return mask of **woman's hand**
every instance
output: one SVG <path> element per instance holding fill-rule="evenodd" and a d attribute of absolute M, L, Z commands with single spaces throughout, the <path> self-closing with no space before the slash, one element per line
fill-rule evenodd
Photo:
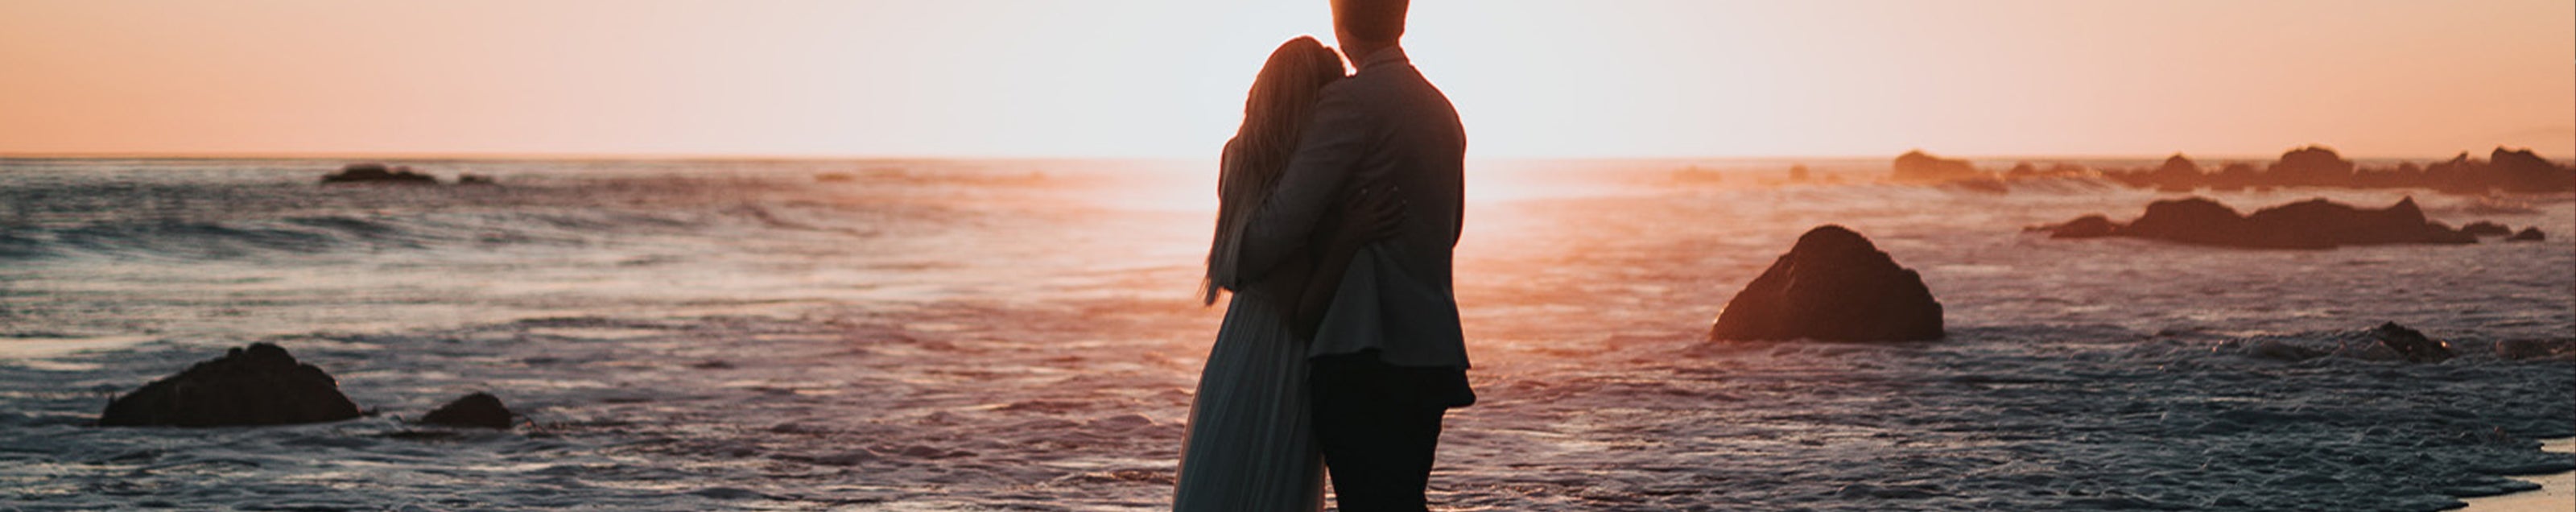
<path fill-rule="evenodd" d="M 1290 329 L 1301 339 L 1313 339 L 1354 256 L 1368 243 L 1391 238 L 1401 232 L 1406 206 L 1397 188 L 1381 183 L 1371 183 L 1352 193 L 1338 226 L 1325 235 L 1329 237 L 1314 255 L 1314 270 L 1290 302 Z"/>

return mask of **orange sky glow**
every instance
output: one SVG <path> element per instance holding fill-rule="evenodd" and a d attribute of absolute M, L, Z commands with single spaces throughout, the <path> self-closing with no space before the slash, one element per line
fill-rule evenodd
<path fill-rule="evenodd" d="M 686 1 L 614 0 L 348 2 L 333 0 L 0 0 L 0 154 L 489 154 L 1048 157 L 1210 157 L 1234 129 L 1249 80 L 1271 47 L 1294 34 L 1330 34 L 1326 0 L 1255 1 L 1151 0 Z M 2504 145 L 2532 147 L 2555 159 L 2576 155 L 2576 3 L 2563 0 L 2308 0 L 1614 1 L 1416 0 L 1407 46 L 1420 68 L 1453 97 L 1468 125 L 1472 154 L 1485 157 L 1887 156 L 1917 147 L 1951 155 L 2270 155 L 2316 142 L 2359 156 L 2434 157 Z"/>

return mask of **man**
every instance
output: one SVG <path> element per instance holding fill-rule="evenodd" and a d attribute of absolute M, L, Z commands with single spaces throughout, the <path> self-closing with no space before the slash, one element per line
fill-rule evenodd
<path fill-rule="evenodd" d="M 1246 276 L 1261 276 L 1307 239 L 1346 188 L 1363 183 L 1386 187 L 1406 209 L 1395 235 L 1368 245 L 1353 257 L 1309 349 L 1314 427 L 1342 511 L 1426 511 L 1424 492 L 1445 410 L 1474 403 L 1463 372 L 1468 368 L 1452 285 L 1452 254 L 1461 226 L 1465 135 L 1452 104 L 1414 68 L 1401 47 L 1407 0 L 1332 0 L 1336 38 L 1357 74 L 1326 87 L 1278 186 L 1248 222 L 1238 257 Z"/>

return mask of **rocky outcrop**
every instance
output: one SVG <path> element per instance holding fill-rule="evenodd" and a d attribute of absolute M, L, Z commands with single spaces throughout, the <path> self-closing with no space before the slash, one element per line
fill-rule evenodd
<path fill-rule="evenodd" d="M 2388 321 L 2373 329 L 2357 343 L 2349 343 L 2340 351 L 2357 358 L 2376 360 L 2400 360 L 2417 363 L 2441 362 L 2455 357 L 2448 343 L 2430 338 L 2419 331 Z"/>
<path fill-rule="evenodd" d="M 2373 189 L 2419 188 L 2451 193 L 2476 195 L 2499 191 L 2518 193 L 2546 193 L 2576 191 L 2576 169 L 2549 160 L 2527 149 L 2497 148 L 2483 161 L 2464 151 L 2448 161 L 2428 163 L 2400 162 L 2393 166 L 2362 166 L 2327 147 L 2311 145 L 2284 152 L 2279 159 L 2260 168 L 2244 162 L 2227 163 L 2215 173 L 2204 173 L 2177 154 L 2155 168 L 2101 169 L 2100 176 L 2135 187 L 2174 191 L 2208 188 L 2216 190 L 2262 189 L 2268 187 L 2325 187 Z"/>
<path fill-rule="evenodd" d="M 2268 170 L 2274 184 L 2292 186 L 2327 186 L 2351 181 L 2356 168 L 2353 162 L 2342 157 L 2331 148 L 2312 145 L 2285 152 Z"/>
<path fill-rule="evenodd" d="M 419 420 L 424 424 L 458 427 L 502 429 L 509 429 L 514 425 L 513 415 L 496 396 L 482 392 L 476 392 L 459 398 L 430 412 Z"/>
<path fill-rule="evenodd" d="M 1938 339 L 1944 337 L 1942 309 L 1915 271 L 1901 267 L 1864 236 L 1838 225 L 1825 225 L 1805 233 L 1790 250 L 1728 302 L 1713 325 L 1709 337 L 1713 340 L 1773 340 L 1806 339 L 1844 341 L 1893 341 Z"/>
<path fill-rule="evenodd" d="M 2528 227 L 2510 236 L 2506 240 L 2512 242 L 2531 242 L 2544 241 L 2546 238 L 2546 234 L 2536 227 Z"/>
<path fill-rule="evenodd" d="M 2510 192 L 2533 193 L 2555 192 L 2576 189 L 2576 172 L 2559 166 L 2537 155 L 2534 151 L 2527 149 L 2511 150 L 2500 146 L 2491 152 L 2487 172 L 2481 181 L 2488 186 Z"/>
<path fill-rule="evenodd" d="M 98 422 L 102 426 L 172 426 L 195 427 L 296 424 L 345 420 L 361 416 L 360 408 L 338 390 L 335 379 L 314 365 L 301 363 L 280 346 L 258 342 L 245 348 L 235 348 L 220 358 L 199 363 L 176 375 L 155 381 L 110 402 Z"/>
<path fill-rule="evenodd" d="M 2207 180 L 2207 175 L 2200 166 L 2182 154 L 2178 153 L 2169 157 L 2158 167 L 2147 174 L 2146 179 L 2160 190 L 2187 192 L 2204 185 Z"/>
<path fill-rule="evenodd" d="M 2488 221 L 2476 221 L 2463 226 L 2459 229 L 2463 233 L 2475 236 L 2505 236 L 2514 233 L 2508 226 Z"/>
<path fill-rule="evenodd" d="M 1913 150 L 1897 157 L 1893 163 L 1891 179 L 1898 182 L 1935 183 L 1981 178 L 1985 176 L 1968 161 L 1940 158 L 1918 150 Z"/>
<path fill-rule="evenodd" d="M 379 163 L 353 163 L 345 166 L 340 172 L 326 175 L 320 179 L 322 184 L 371 184 L 434 185 L 439 183 L 434 176 L 415 172 L 406 166 L 389 167 Z"/>
<path fill-rule="evenodd" d="M 2081 217 L 2063 224 L 2048 226 L 2042 229 L 2050 233 L 2050 238 L 2095 238 L 2111 236 L 2121 227 L 2103 215 L 2096 214 Z"/>
<path fill-rule="evenodd" d="M 2513 360 L 2530 360 L 2537 359 L 2560 360 L 2576 360 L 2576 338 L 2561 338 L 2557 339 L 2513 339 L 2498 341 L 2493 346 L 2493 350 L 2498 357 Z"/>
<path fill-rule="evenodd" d="M 2475 244 L 2475 237 L 2428 220 L 2410 196 L 2385 209 L 2370 210 L 2318 199 L 2276 206 L 2244 216 L 2224 204 L 2203 197 L 2152 202 L 2141 217 L 2123 226 L 2094 214 L 2063 224 L 2040 227 L 2056 238 L 2083 238 L 2117 236 L 2155 239 L 2191 244 L 2251 248 L 2284 249 L 2319 249 L 2350 245 L 2415 244 Z"/>

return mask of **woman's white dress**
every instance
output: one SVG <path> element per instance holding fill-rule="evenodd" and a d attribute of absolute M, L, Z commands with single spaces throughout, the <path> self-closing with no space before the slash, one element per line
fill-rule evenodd
<path fill-rule="evenodd" d="M 1306 341 L 1295 337 L 1272 297 L 1257 288 L 1233 295 L 1197 388 L 1180 463 L 1174 508 L 1178 512 L 1313 512 L 1322 505 L 1323 463 L 1312 435 L 1307 380 Z"/>

